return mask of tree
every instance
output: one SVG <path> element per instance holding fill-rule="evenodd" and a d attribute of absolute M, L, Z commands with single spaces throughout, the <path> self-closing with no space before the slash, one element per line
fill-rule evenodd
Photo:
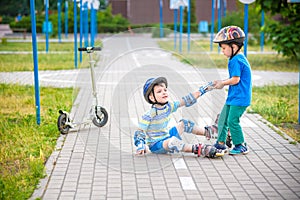
<path fill-rule="evenodd" d="M 285 56 L 300 60 L 300 3 L 288 3 L 287 0 L 256 0 L 256 4 L 260 5 L 261 9 L 265 12 L 269 12 L 272 16 L 279 15 L 279 21 L 275 22 L 268 26 L 263 29 L 269 33 L 273 41 L 273 47 L 277 52 L 281 53 Z"/>
<path fill-rule="evenodd" d="M 30 0 L 20 0 L 16 1 L 6 0 L 1 0 L 0 3 L 0 16 L 9 16 L 14 17 L 18 15 L 18 14 L 25 15 L 30 15 Z M 44 11 L 45 7 L 44 4 L 44 0 L 35 0 L 35 8 L 37 12 L 40 12 Z M 48 0 L 49 2 L 49 10 L 57 10 L 57 4 L 58 0 Z M 62 0 L 62 4 L 64 4 L 65 0 Z M 69 0 L 66 1 L 69 1 L 69 4 L 73 2 Z"/>
<path fill-rule="evenodd" d="M 190 14 L 190 22 L 193 23 L 197 23 L 196 20 L 196 2 L 195 0 L 191 0 L 190 3 L 191 3 L 190 8 L 191 9 Z M 184 15 L 185 15 L 184 19 L 184 23 L 187 23 L 188 19 L 187 7 L 184 11 Z"/>

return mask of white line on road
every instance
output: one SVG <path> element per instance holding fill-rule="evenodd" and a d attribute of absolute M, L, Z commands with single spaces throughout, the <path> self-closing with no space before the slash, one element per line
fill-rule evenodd
<path fill-rule="evenodd" d="M 196 190 L 196 187 L 191 177 L 179 177 L 183 190 Z"/>
<path fill-rule="evenodd" d="M 187 167 L 183 158 L 177 158 L 179 159 L 174 159 L 172 160 L 174 164 L 174 167 L 177 169 L 187 169 Z"/>

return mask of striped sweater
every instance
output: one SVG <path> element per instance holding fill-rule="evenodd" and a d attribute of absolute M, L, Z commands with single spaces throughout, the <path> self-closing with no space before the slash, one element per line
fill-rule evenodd
<path fill-rule="evenodd" d="M 139 123 L 139 129 L 141 129 L 145 134 L 146 132 L 146 142 L 148 145 L 164 139 L 168 137 L 169 137 L 169 135 L 168 124 L 171 118 L 171 114 L 177 110 L 181 102 L 177 101 L 173 101 L 175 102 L 168 102 L 163 108 L 159 108 L 153 107 L 142 116 L 142 118 Z"/>

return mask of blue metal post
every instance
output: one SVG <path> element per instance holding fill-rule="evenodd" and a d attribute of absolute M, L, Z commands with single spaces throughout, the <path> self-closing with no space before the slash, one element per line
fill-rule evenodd
<path fill-rule="evenodd" d="M 176 33 L 177 35 L 177 19 L 178 9 L 174 9 L 174 50 L 176 50 L 176 48 L 177 38 L 175 37 L 177 37 Z"/>
<path fill-rule="evenodd" d="M 260 36 L 260 46 L 262 53 L 264 50 L 264 31 L 261 31 Z M 264 25 L 264 12 L 262 9 L 261 16 L 261 27 L 265 26 Z"/>
<path fill-rule="evenodd" d="M 218 0 L 218 8 L 217 6 L 218 10 L 218 31 L 220 31 L 221 27 L 221 0 Z M 218 53 L 220 53 L 220 46 L 218 46 Z"/>
<path fill-rule="evenodd" d="M 80 48 L 82 48 L 82 44 L 83 30 L 83 18 L 82 20 L 83 16 L 83 11 L 82 0 L 80 0 Z M 82 61 L 82 51 L 78 52 L 80 53 L 80 64 Z"/>
<path fill-rule="evenodd" d="M 179 50 L 181 54 L 182 51 L 182 40 L 183 26 L 183 6 L 180 6 L 180 30 L 179 45 Z"/>
<path fill-rule="evenodd" d="M 90 12 L 91 18 L 90 16 L 91 24 L 90 30 L 91 36 L 91 46 L 94 46 L 94 39 L 95 25 L 94 27 L 95 23 L 95 15 L 94 17 L 95 13 L 95 8 L 94 10 L 93 5 L 91 5 L 91 14 Z"/>
<path fill-rule="evenodd" d="M 248 36 L 248 4 L 244 4 L 244 29 L 245 35 L 244 50 L 244 54 L 247 58 L 247 52 Z"/>
<path fill-rule="evenodd" d="M 188 41 L 188 48 L 187 48 L 189 53 L 190 49 L 190 14 L 191 4 L 191 0 L 189 0 L 188 3 L 188 13 L 187 11 L 188 17 L 188 27 L 187 28 L 188 36 L 187 41 L 188 39 L 187 43 Z"/>
<path fill-rule="evenodd" d="M 46 23 L 45 30 L 46 34 L 45 32 L 46 36 L 46 53 L 48 53 L 49 45 L 49 31 L 48 22 L 49 24 L 48 19 L 48 9 L 49 1 L 47 0 L 45 0 L 45 19 Z"/>
<path fill-rule="evenodd" d="M 65 38 L 68 38 L 68 1 L 66 0 L 65 3 Z"/>
<path fill-rule="evenodd" d="M 89 46 L 88 33 L 89 35 L 88 31 L 89 29 L 88 20 L 88 4 L 89 3 L 85 2 L 84 7 L 84 37 L 85 47 L 88 47 Z"/>
<path fill-rule="evenodd" d="M 164 37 L 163 24 L 163 2 L 164 1 L 160 0 L 160 36 L 161 38 Z"/>
<path fill-rule="evenodd" d="M 74 62 L 76 63 L 74 63 L 76 70 L 78 66 L 77 63 L 77 5 L 76 0 L 74 0 Z"/>
<path fill-rule="evenodd" d="M 57 7 L 58 5 L 58 38 L 60 44 L 61 42 L 61 0 L 58 0 Z"/>
<path fill-rule="evenodd" d="M 95 35 L 96 39 L 98 35 L 98 21 L 97 17 L 99 9 L 99 7 L 96 11 L 95 20 Z"/>
<path fill-rule="evenodd" d="M 223 17 L 226 17 L 227 7 L 227 0 L 223 0 L 223 7 L 224 5 L 223 10 Z"/>
<path fill-rule="evenodd" d="M 98 34 L 97 27 L 97 13 L 99 8 L 97 8 L 96 10 L 95 8 L 94 17 L 94 36 L 95 38 L 94 41 L 97 37 L 97 32 Z"/>
<path fill-rule="evenodd" d="M 213 46 L 214 32 L 214 18 L 215 12 L 214 14 L 215 6 L 215 2 L 216 1 L 212 0 L 212 12 L 211 27 L 211 32 L 210 47 L 210 51 L 213 51 Z"/>
<path fill-rule="evenodd" d="M 40 96 L 39 87 L 38 68 L 38 60 L 37 49 L 36 30 L 35 8 L 35 2 L 34 0 L 30 0 L 30 6 L 31 18 L 32 36 L 32 45 L 34 68 L 34 78 L 35 96 L 36 114 L 36 122 L 39 126 L 41 121 L 40 116 Z"/>

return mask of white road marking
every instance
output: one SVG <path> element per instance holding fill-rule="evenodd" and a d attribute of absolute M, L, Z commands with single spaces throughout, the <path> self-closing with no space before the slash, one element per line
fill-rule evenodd
<path fill-rule="evenodd" d="M 191 177 L 179 177 L 183 190 L 196 190 L 196 187 Z"/>
<path fill-rule="evenodd" d="M 172 160 L 174 164 L 175 169 L 187 169 L 187 167 L 183 158 L 177 158 L 179 159 L 174 159 Z"/>

